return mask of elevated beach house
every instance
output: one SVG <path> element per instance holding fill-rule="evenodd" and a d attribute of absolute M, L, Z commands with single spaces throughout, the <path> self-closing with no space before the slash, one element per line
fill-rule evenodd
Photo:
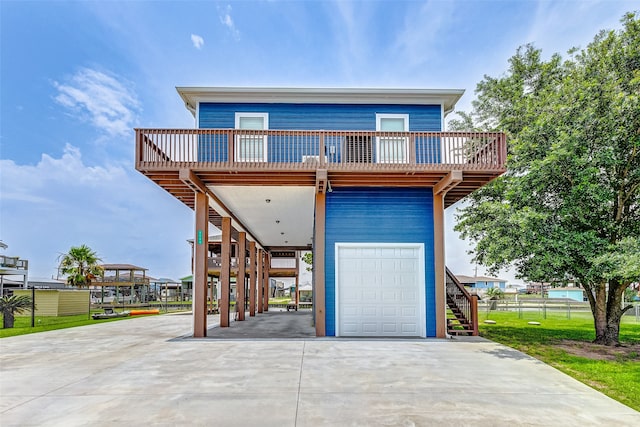
<path fill-rule="evenodd" d="M 475 300 L 445 267 L 443 210 L 505 171 L 506 141 L 502 133 L 461 133 L 443 132 L 444 119 L 464 92 L 459 90 L 399 89 L 179 87 L 178 91 L 195 120 L 195 129 L 136 129 L 136 169 L 195 211 L 194 250 L 194 337 L 206 337 L 207 287 L 209 274 L 207 242 L 211 223 L 222 231 L 219 278 L 222 289 L 220 304 L 221 327 L 229 326 L 229 283 L 232 274 L 245 280 L 246 286 L 238 286 L 238 301 L 248 301 L 249 317 L 268 309 L 268 287 L 272 254 L 313 250 L 313 314 L 317 336 L 380 336 L 443 337 L 448 333 L 473 333 L 478 328 L 474 313 Z M 231 259 L 232 240 L 237 247 L 233 263 Z M 237 320 L 245 320 L 243 310 Z M 447 304 L 451 319 L 447 319 Z"/>

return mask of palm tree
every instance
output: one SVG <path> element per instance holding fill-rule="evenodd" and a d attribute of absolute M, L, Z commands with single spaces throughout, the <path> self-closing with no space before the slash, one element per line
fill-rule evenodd
<path fill-rule="evenodd" d="M 63 255 L 60 263 L 61 273 L 67 275 L 67 284 L 75 286 L 89 285 L 91 279 L 102 274 L 103 268 L 98 264 L 101 260 L 95 252 L 84 244 L 78 247 L 71 247 L 68 253 Z"/>
<path fill-rule="evenodd" d="M 11 296 L 5 296 L 0 299 L 0 311 L 3 316 L 3 328 L 14 328 L 15 313 L 19 313 L 31 309 L 32 305 L 32 301 L 30 297 L 25 295 L 13 295 Z"/>

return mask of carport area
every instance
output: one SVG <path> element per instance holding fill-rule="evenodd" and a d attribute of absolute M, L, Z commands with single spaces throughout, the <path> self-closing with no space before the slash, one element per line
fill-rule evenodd
<path fill-rule="evenodd" d="M 496 343 L 477 338 L 464 340 L 299 338 L 241 339 L 191 338 L 191 315 L 166 315 L 125 320 L 9 338 L 0 339 L 0 423 L 4 426 L 157 425 L 186 426 L 198 425 L 243 426 L 354 426 L 429 426 L 571 426 L 640 425 L 640 414 L 534 359 Z M 295 319 L 291 312 L 266 316 L 259 314 L 257 324 L 279 319 Z M 208 316 L 208 325 L 217 324 L 217 316 Z M 224 330 L 241 330 L 233 324 Z"/>
<path fill-rule="evenodd" d="M 207 330 L 207 337 L 214 339 L 307 339 L 315 337 L 315 329 L 312 323 L 312 314 L 311 310 L 288 311 L 284 309 L 276 309 L 270 308 L 268 312 L 264 312 L 258 316 L 259 318 L 241 322 L 231 322 L 228 328 L 220 328 L 218 323 Z"/>

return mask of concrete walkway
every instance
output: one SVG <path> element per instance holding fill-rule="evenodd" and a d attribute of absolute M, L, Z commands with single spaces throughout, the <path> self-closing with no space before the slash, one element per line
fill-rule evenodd
<path fill-rule="evenodd" d="M 485 340 L 357 340 L 308 338 L 257 340 L 253 339 L 185 338 L 191 331 L 191 315 L 170 315 L 142 318 L 2 339 L 0 345 L 0 426 L 152 425 L 157 426 L 414 426 L 625 426 L 640 425 L 640 414 L 616 402 L 544 364 L 521 353 Z M 247 320 L 255 323 L 269 317 L 272 312 Z M 217 318 L 209 316 L 210 326 Z"/>

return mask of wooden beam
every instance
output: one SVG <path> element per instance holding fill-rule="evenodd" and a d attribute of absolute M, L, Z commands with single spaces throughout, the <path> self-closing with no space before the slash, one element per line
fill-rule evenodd
<path fill-rule="evenodd" d="M 231 273 L 230 269 L 231 261 L 231 218 L 227 217 L 222 217 L 222 239 L 221 262 L 220 284 L 221 288 L 221 298 L 219 307 L 220 319 L 220 327 L 228 327 L 229 325 L 230 288 L 230 281 Z"/>
<path fill-rule="evenodd" d="M 256 311 L 256 287 L 257 277 L 256 264 L 257 250 L 256 245 L 254 241 L 249 241 L 250 263 L 249 292 L 249 315 L 254 318 Z"/>
<path fill-rule="evenodd" d="M 315 292 L 313 304 L 315 312 L 315 325 L 317 337 L 324 337 L 326 333 L 325 302 L 325 224 L 326 202 L 326 194 L 317 192 L 315 198 L 315 224 L 314 247 L 313 261 L 314 275 L 314 288 Z"/>
<path fill-rule="evenodd" d="M 246 232 L 239 232 L 238 235 L 238 273 L 236 279 L 236 301 L 237 321 L 245 321 L 245 298 L 246 270 Z"/>
<path fill-rule="evenodd" d="M 246 232 L 252 240 L 258 240 L 253 236 L 255 236 L 247 226 L 235 216 L 235 214 L 217 197 L 195 173 L 190 169 L 179 169 L 179 177 L 182 182 L 195 192 L 204 192 L 222 212 L 218 212 L 218 209 L 213 209 L 223 217 L 226 216 L 230 217 L 232 221 L 236 223 L 238 227 Z"/>
<path fill-rule="evenodd" d="M 318 169 L 316 172 L 316 193 L 326 193 L 328 185 L 328 171 L 325 169 Z"/>
<path fill-rule="evenodd" d="M 445 295 L 446 277 L 444 237 L 444 194 L 434 195 L 433 197 L 434 231 L 434 253 L 435 275 L 435 304 L 436 326 L 436 337 L 441 338 L 446 338 L 446 316 Z"/>
<path fill-rule="evenodd" d="M 193 336 L 199 338 L 206 337 L 207 333 L 207 286 L 208 238 L 208 200 L 206 194 L 200 192 L 195 194 L 195 225 L 193 271 L 194 272 L 193 293 L 193 301 L 192 305 L 194 326 Z"/>
<path fill-rule="evenodd" d="M 453 188 L 463 181 L 463 175 L 462 171 L 458 170 L 454 170 L 450 172 L 433 187 L 433 192 L 435 196 L 442 193 L 446 194 L 446 192 Z"/>

